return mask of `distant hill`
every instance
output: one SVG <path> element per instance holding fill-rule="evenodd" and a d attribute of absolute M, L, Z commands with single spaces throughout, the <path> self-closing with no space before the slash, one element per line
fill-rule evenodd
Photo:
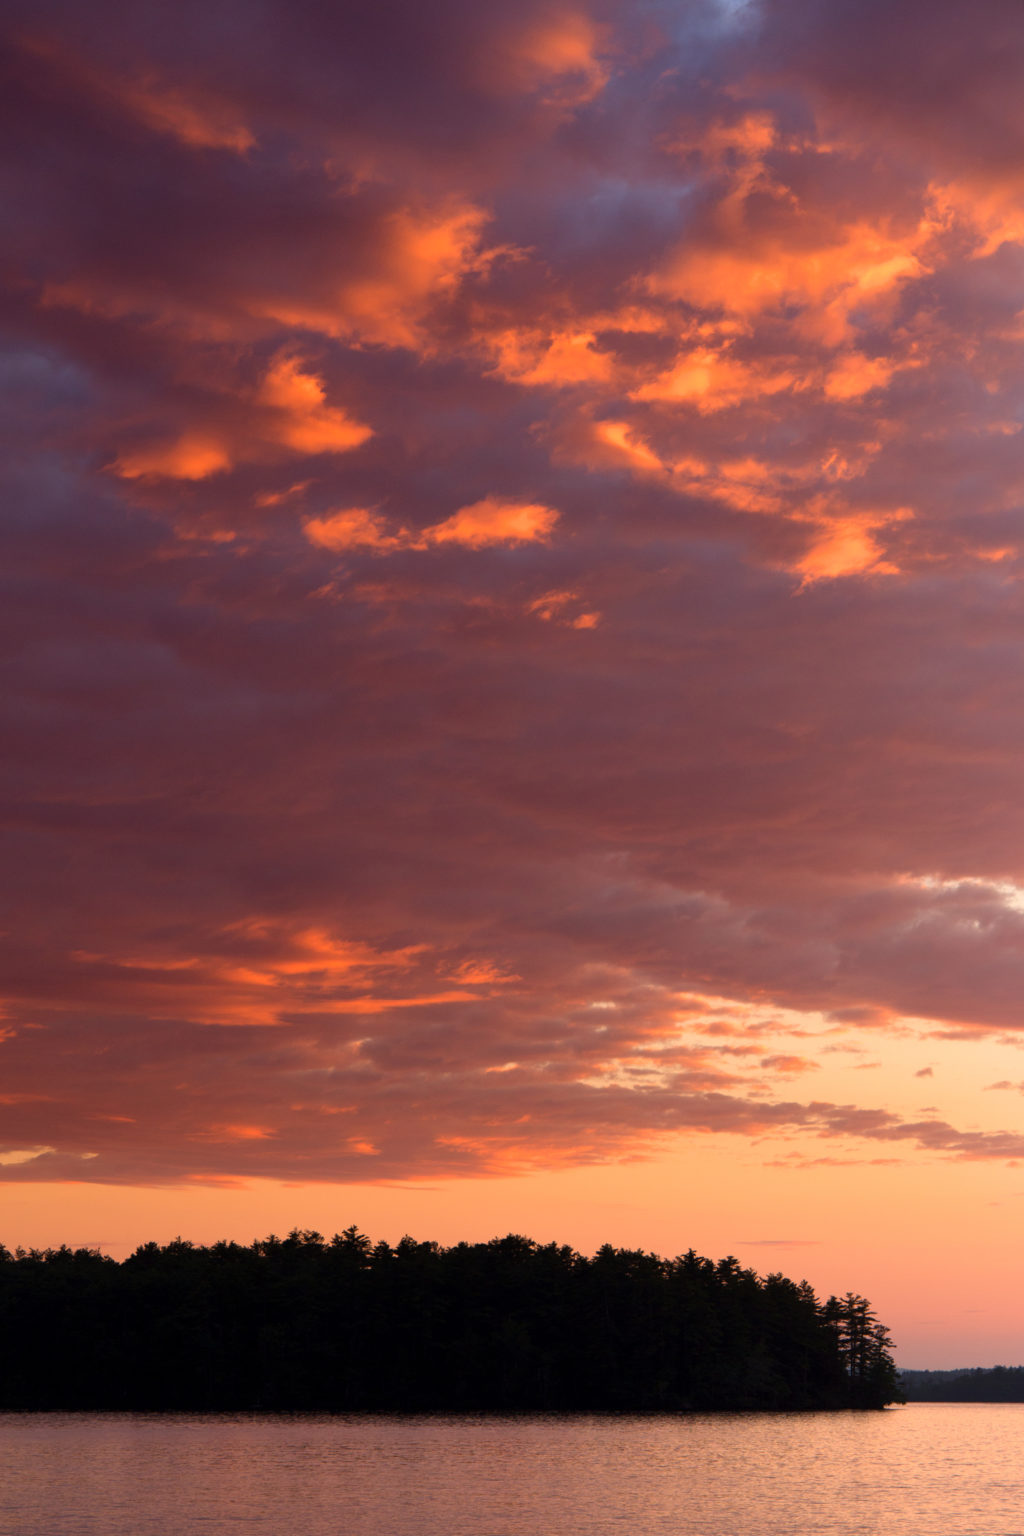
<path fill-rule="evenodd" d="M 898 1375 L 899 1385 L 907 1401 L 962 1402 L 1024 1402 L 1024 1366 L 1009 1367 L 1000 1365 L 989 1368 L 972 1367 L 949 1370 L 903 1370 Z"/>

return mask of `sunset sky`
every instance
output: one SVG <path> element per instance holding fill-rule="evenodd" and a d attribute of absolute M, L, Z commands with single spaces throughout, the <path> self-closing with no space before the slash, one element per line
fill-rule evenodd
<path fill-rule="evenodd" d="M 298 1226 L 455 1241 L 519 1230 L 540 1239 L 704 1252 L 870 1296 L 911 1367 L 1024 1362 L 1024 8 L 1013 0 L 593 0 L 178 0 L 8 0 L 3 89 L 3 387 L 0 1018 L 0 1241 L 99 1245 L 118 1258 L 148 1238 L 243 1239 Z"/>

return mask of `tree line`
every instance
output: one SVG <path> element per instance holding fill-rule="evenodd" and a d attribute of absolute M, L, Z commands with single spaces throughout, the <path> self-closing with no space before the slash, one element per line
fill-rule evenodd
<path fill-rule="evenodd" d="M 121 1263 L 90 1249 L 0 1250 L 0 1408 L 17 1410 L 626 1411 L 880 1408 L 900 1399 L 889 1335 L 864 1298 L 851 1294 L 819 1303 L 811 1287 L 776 1273 L 761 1277 L 731 1257 L 715 1262 L 690 1251 L 674 1259 L 605 1245 L 589 1258 L 566 1246 L 511 1235 L 485 1243 L 377 1242 L 352 1227 L 328 1240 L 313 1230 L 241 1244 L 146 1243 Z"/>
<path fill-rule="evenodd" d="M 907 1401 L 962 1402 L 1024 1402 L 1024 1367 L 1010 1367 L 999 1365 L 991 1368 L 965 1368 L 953 1371 L 909 1371 L 899 1374 L 899 1386 Z"/>

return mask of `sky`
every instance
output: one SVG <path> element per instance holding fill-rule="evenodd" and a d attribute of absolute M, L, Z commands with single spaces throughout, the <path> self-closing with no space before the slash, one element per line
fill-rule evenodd
<path fill-rule="evenodd" d="M 147 1239 L 245 1240 L 298 1227 L 455 1241 L 521 1231 L 539 1240 L 697 1251 L 870 1296 L 909 1367 L 1024 1362 L 1024 458 L 1024 10 L 1009 0 L 731 0 L 431 0 L 186 0 L 8 1 L 0 110 L 6 231 L 0 270 L 4 434 L 0 627 L 0 1239 L 8 1245 L 95 1244 L 119 1258 Z"/>

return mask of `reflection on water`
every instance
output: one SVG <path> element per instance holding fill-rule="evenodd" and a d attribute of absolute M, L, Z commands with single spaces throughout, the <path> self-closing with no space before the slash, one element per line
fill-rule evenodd
<path fill-rule="evenodd" d="M 0 1415 L 0 1534 L 6 1536 L 212 1536 L 249 1532 L 289 1536 L 596 1536 L 627 1532 L 650 1536 L 875 1536 L 895 1530 L 917 1536 L 1013 1536 L 1024 1531 L 1024 1405 L 916 1404 L 882 1413 L 726 1416 L 448 1418 L 92 1415 Z"/>

